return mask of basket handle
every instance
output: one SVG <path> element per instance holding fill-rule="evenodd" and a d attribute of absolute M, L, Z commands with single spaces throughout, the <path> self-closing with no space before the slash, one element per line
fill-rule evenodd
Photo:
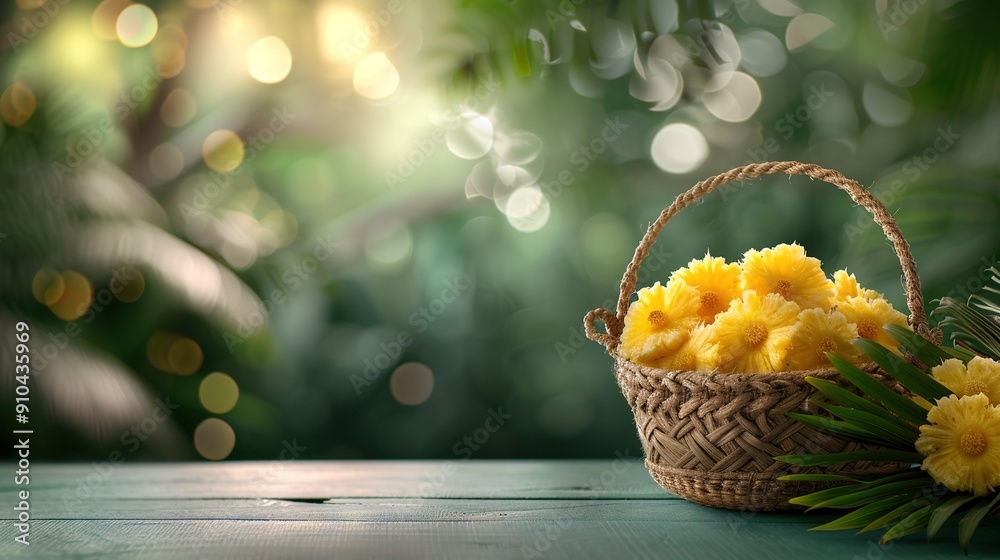
<path fill-rule="evenodd" d="M 908 323 L 921 336 L 937 345 L 941 343 L 942 337 L 940 329 L 931 329 L 927 322 L 920 281 L 915 263 L 908 244 L 895 221 L 883 204 L 859 183 L 834 170 L 826 169 L 818 165 L 788 161 L 749 164 L 709 178 L 698 183 L 688 191 L 679 195 L 648 228 L 624 274 L 621 284 L 616 313 L 604 308 L 589 311 L 584 320 L 587 337 L 604 345 L 611 353 L 619 343 L 631 295 L 635 291 L 638 271 L 643 260 L 648 254 L 660 231 L 674 215 L 725 183 L 756 178 L 762 175 L 782 173 L 790 175 L 803 175 L 829 183 L 847 192 L 855 203 L 865 208 L 882 228 L 885 235 L 892 243 L 902 268 L 906 286 L 907 305 L 910 312 Z M 604 321 L 607 332 L 601 333 L 596 330 L 596 320 Z"/>

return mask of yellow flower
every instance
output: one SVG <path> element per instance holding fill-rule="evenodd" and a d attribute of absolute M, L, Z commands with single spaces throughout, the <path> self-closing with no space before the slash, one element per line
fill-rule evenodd
<path fill-rule="evenodd" d="M 820 309 L 806 309 L 798 315 L 798 326 L 793 336 L 786 362 L 789 370 L 804 370 L 822 367 L 832 367 L 826 353 L 831 352 L 852 362 L 857 362 L 860 352 L 851 342 L 857 338 L 857 331 L 854 325 L 849 323 L 844 315 L 838 311 L 826 312 Z"/>
<path fill-rule="evenodd" d="M 883 298 L 883 295 L 873 290 L 864 289 L 859 284 L 854 274 L 849 274 L 846 269 L 837 271 L 833 274 L 835 291 L 835 298 L 838 300 L 845 300 L 852 297 L 862 297 L 870 300 Z"/>
<path fill-rule="evenodd" d="M 953 491 L 962 492 L 970 491 L 978 496 L 987 494 L 1000 484 L 1000 409 L 990 405 L 986 395 L 978 395 L 960 397 L 953 395 L 940 399 L 928 414 L 929 424 L 920 426 L 921 435 L 916 442 L 916 450 L 925 456 L 922 466 L 937 481 Z"/>
<path fill-rule="evenodd" d="M 818 259 L 807 257 L 802 246 L 795 244 L 782 244 L 770 249 L 746 251 L 742 264 L 741 288 L 745 290 L 753 290 L 760 294 L 774 293 L 779 294 L 786 300 L 795 302 L 803 309 L 816 308 L 829 309 L 834 292 L 833 284 L 825 275 Z"/>
<path fill-rule="evenodd" d="M 724 258 L 720 257 L 713 258 L 707 253 L 704 259 L 691 261 L 686 268 L 682 268 L 674 272 L 671 276 L 671 280 L 677 279 L 697 289 L 700 295 L 700 307 L 698 312 L 704 322 L 710 324 L 714 321 L 717 314 L 728 309 L 731 301 L 740 297 L 741 293 L 740 284 L 741 269 L 737 263 L 726 263 Z"/>
<path fill-rule="evenodd" d="M 701 371 L 711 371 L 716 369 L 720 362 L 720 349 L 716 340 L 713 326 L 700 324 L 691 331 L 689 338 L 675 351 L 657 361 L 656 366 L 668 370 Z"/>
<path fill-rule="evenodd" d="M 837 303 L 836 310 L 843 313 L 849 322 L 855 324 L 859 337 L 873 340 L 899 354 L 898 348 L 899 344 L 882 329 L 889 324 L 894 324 L 907 327 L 906 316 L 893 308 L 891 304 L 883 298 L 869 300 L 862 297 L 850 297 Z"/>
<path fill-rule="evenodd" d="M 993 406 L 1000 404 L 1000 362 L 977 356 L 970 361 L 968 367 L 959 359 L 950 359 L 931 369 L 932 377 L 959 397 L 980 394 L 985 394 Z"/>
<path fill-rule="evenodd" d="M 796 303 L 786 301 L 778 294 L 761 295 L 751 290 L 746 290 L 741 299 L 733 301 L 729 310 L 718 315 L 714 324 L 715 334 L 724 355 L 720 370 L 726 372 L 768 372 L 779 371 L 783 368 L 800 309 Z"/>
<path fill-rule="evenodd" d="M 639 290 L 637 301 L 632 303 L 624 320 L 624 325 L 619 353 L 628 360 L 644 365 L 654 365 L 656 361 L 683 344 L 688 336 L 689 331 L 697 325 L 698 321 L 699 296 L 697 290 L 680 281 L 672 281 L 663 286 L 658 282 L 653 286 Z"/>

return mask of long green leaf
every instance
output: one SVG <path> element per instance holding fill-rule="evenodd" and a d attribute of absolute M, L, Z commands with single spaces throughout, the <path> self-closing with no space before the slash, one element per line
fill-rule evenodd
<path fill-rule="evenodd" d="M 841 496 L 817 504 L 809 509 L 828 508 L 840 509 L 856 507 L 870 503 L 884 497 L 908 493 L 913 490 L 917 490 L 933 486 L 935 482 L 930 479 L 925 480 L 917 479 L 879 485 Z"/>
<path fill-rule="evenodd" d="M 927 474 L 918 469 L 911 469 L 901 473 L 881 477 L 873 481 L 829 488 L 794 498 L 789 502 L 797 505 L 814 506 L 830 500 L 878 486 L 890 484 L 902 481 L 911 481 L 917 479 L 930 480 Z"/>
<path fill-rule="evenodd" d="M 910 495 L 902 495 L 888 498 L 887 498 L 868 504 L 834 520 L 825 524 L 809 529 L 816 531 L 825 531 L 853 529 L 860 529 L 883 515 L 887 512 L 892 510 L 911 499 Z"/>
<path fill-rule="evenodd" d="M 894 526 L 882 536 L 881 542 L 885 543 L 890 541 L 919 531 L 926 527 L 929 519 L 933 511 L 938 505 L 937 503 L 926 506 L 912 513 Z"/>
<path fill-rule="evenodd" d="M 945 350 L 906 327 L 894 324 L 884 326 L 884 330 L 894 339 L 924 364 L 929 367 L 933 367 L 952 357 Z"/>
<path fill-rule="evenodd" d="M 953 327 L 958 331 L 952 336 L 953 340 L 957 338 L 972 343 L 981 351 L 995 357 L 1000 356 L 1000 324 L 979 311 L 960 301 L 946 297 L 940 299 L 940 303 L 934 314 L 944 315 L 940 325 Z"/>
<path fill-rule="evenodd" d="M 893 422 L 903 429 L 913 429 L 912 425 L 893 414 L 883 407 L 836 384 L 829 381 L 813 377 L 806 377 L 806 381 L 832 401 L 842 406 L 863 411 L 880 417 L 887 421 Z"/>
<path fill-rule="evenodd" d="M 922 462 L 924 457 L 918 453 L 912 452 L 889 450 L 880 450 L 876 451 L 860 451 L 831 454 L 803 454 L 779 456 L 774 459 L 797 466 L 812 466 L 827 467 L 847 462 L 856 461 L 885 462 L 895 462 L 907 464 L 917 464 Z"/>
<path fill-rule="evenodd" d="M 926 423 L 927 410 L 881 383 L 868 374 L 841 358 L 831 354 L 829 358 L 840 374 L 857 387 L 866 395 L 881 403 L 888 409 L 915 425 L 921 425 Z"/>
<path fill-rule="evenodd" d="M 961 507 L 965 504 L 974 499 L 974 496 L 963 495 L 954 497 L 942 503 L 940 507 L 936 508 L 932 514 L 928 522 L 928 542 L 930 542 L 937 534 L 946 521 Z"/>
<path fill-rule="evenodd" d="M 791 474 L 778 477 L 778 481 L 789 482 L 809 482 L 813 481 L 820 482 L 826 481 L 830 482 L 845 481 L 860 483 L 866 482 L 865 480 L 855 477 L 842 475 L 819 473 L 798 473 L 796 474 Z"/>
<path fill-rule="evenodd" d="M 829 404 L 821 404 L 820 406 L 854 426 L 867 430 L 893 446 L 902 449 L 911 449 L 919 436 L 919 432 L 911 426 L 901 428 L 894 423 L 867 412 Z"/>
<path fill-rule="evenodd" d="M 959 522 L 958 532 L 960 545 L 962 546 L 964 552 L 968 555 L 968 547 L 975 532 L 981 522 L 993 506 L 1000 502 L 1000 493 L 997 493 L 995 497 L 991 500 L 987 498 L 981 500 L 975 505 L 971 509 Z"/>
<path fill-rule="evenodd" d="M 931 402 L 953 393 L 929 375 L 910 364 L 877 342 L 866 339 L 856 339 L 854 344 L 879 364 L 884 371 L 896 379 L 907 389 Z"/>
<path fill-rule="evenodd" d="M 943 347 L 942 350 L 949 354 L 950 357 L 958 359 L 966 363 L 967 363 L 978 355 L 961 347 Z"/>
<path fill-rule="evenodd" d="M 858 534 L 880 529 L 895 522 L 914 511 L 922 507 L 919 494 L 914 492 L 909 495 L 911 499 L 894 510 L 873 521 L 859 531 Z"/>
<path fill-rule="evenodd" d="M 867 430 L 846 422 L 802 413 L 786 412 L 787 416 L 794 419 L 819 432 L 851 440 L 871 443 L 877 445 L 892 445 L 891 441 Z"/>

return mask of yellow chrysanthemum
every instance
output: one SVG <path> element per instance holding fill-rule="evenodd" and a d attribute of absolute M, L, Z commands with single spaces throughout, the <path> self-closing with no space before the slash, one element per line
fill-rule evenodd
<path fill-rule="evenodd" d="M 893 308 L 891 304 L 883 298 L 869 300 L 862 297 L 850 297 L 837 303 L 836 310 L 843 313 L 849 322 L 855 324 L 859 337 L 873 340 L 899 354 L 898 343 L 883 330 L 886 325 L 893 324 L 907 327 L 906 316 Z"/>
<path fill-rule="evenodd" d="M 970 491 L 978 496 L 985 495 L 1000 485 L 1000 408 L 992 407 L 986 395 L 978 395 L 960 397 L 953 395 L 938 400 L 936 404 L 928 413 L 929 424 L 920 426 L 921 435 L 916 442 L 916 450 L 925 456 L 922 466 L 937 481 L 953 491 L 962 492 Z"/>
<path fill-rule="evenodd" d="M 850 274 L 844 269 L 835 272 L 833 276 L 834 280 L 835 295 L 835 299 L 840 300 L 845 300 L 852 297 L 862 297 L 870 300 L 883 298 L 883 295 L 873 290 L 864 289 L 858 282 L 854 274 Z"/>
<path fill-rule="evenodd" d="M 778 294 L 761 295 L 751 290 L 746 290 L 741 299 L 733 301 L 729 310 L 718 315 L 714 324 L 716 338 L 724 355 L 720 370 L 726 372 L 768 372 L 779 371 L 783 368 L 800 309 L 797 304 L 785 300 Z"/>
<path fill-rule="evenodd" d="M 638 300 L 632 303 L 625 318 L 619 353 L 628 360 L 645 365 L 654 365 L 656 361 L 683 344 L 689 333 L 698 323 L 699 296 L 697 290 L 680 281 L 669 281 L 665 287 L 658 282 L 651 287 L 641 289 L 638 293 Z"/>
<path fill-rule="evenodd" d="M 844 315 L 838 311 L 826 312 L 820 309 L 806 309 L 798 315 L 798 327 L 793 335 L 786 362 L 788 370 L 802 370 L 832 366 L 825 353 L 831 352 L 852 362 L 857 362 L 860 353 L 851 341 L 857 338 L 857 331 L 854 325 L 849 323 Z"/>
<path fill-rule="evenodd" d="M 959 359 L 950 359 L 931 369 L 932 377 L 959 397 L 980 394 L 985 394 L 993 406 L 1000 405 L 1000 362 L 981 357 L 975 357 L 969 362 L 968 367 Z"/>
<path fill-rule="evenodd" d="M 806 255 L 803 247 L 796 244 L 781 244 L 772 249 L 752 250 L 746 252 L 742 263 L 741 287 L 745 290 L 753 290 L 760 294 L 776 293 L 781 295 L 785 300 L 795 302 L 803 309 L 816 308 L 829 309 L 834 295 L 833 283 L 825 276 L 819 260 Z"/>
<path fill-rule="evenodd" d="M 685 342 L 675 351 L 668 354 L 656 362 L 656 366 L 664 369 L 673 370 L 698 371 L 713 371 L 720 365 L 720 349 L 715 337 L 714 327 L 710 325 L 700 324 L 693 329 Z"/>
<path fill-rule="evenodd" d="M 710 324 L 714 321 L 717 314 L 728 309 L 731 301 L 740 297 L 741 293 L 740 284 L 741 269 L 737 263 L 727 263 L 723 257 L 712 257 L 707 253 L 704 259 L 691 261 L 686 268 L 682 268 L 674 272 L 671 276 L 671 280 L 676 279 L 682 281 L 698 290 L 699 294 L 700 307 L 698 312 L 704 322 Z"/>

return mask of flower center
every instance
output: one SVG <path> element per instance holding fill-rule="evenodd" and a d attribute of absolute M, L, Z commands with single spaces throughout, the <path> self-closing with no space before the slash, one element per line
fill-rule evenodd
<path fill-rule="evenodd" d="M 711 311 L 715 311 L 719 306 L 721 302 L 721 298 L 714 292 L 707 292 L 702 294 L 700 298 L 701 307 L 706 310 Z"/>
<path fill-rule="evenodd" d="M 978 456 L 985 452 L 987 445 L 987 441 L 985 437 L 980 431 L 974 430 L 969 430 L 961 438 L 959 448 L 965 453 L 970 456 Z"/>
<path fill-rule="evenodd" d="M 744 339 L 747 344 L 751 346 L 758 346 L 767 340 L 769 334 L 767 328 L 760 324 L 753 324 L 744 331 Z"/>
<path fill-rule="evenodd" d="M 857 324 L 858 333 L 860 337 L 868 339 L 874 339 L 877 335 L 879 331 L 878 325 L 871 319 L 866 318 L 860 320 Z"/>
<path fill-rule="evenodd" d="M 818 356 L 822 359 L 826 360 L 826 354 L 831 352 L 835 352 L 837 348 L 837 344 L 829 337 L 825 337 L 818 342 L 816 346 L 816 352 Z"/>
<path fill-rule="evenodd" d="M 655 310 L 650 312 L 647 318 L 648 322 L 654 326 L 658 328 L 662 328 L 666 326 L 667 320 L 665 314 L 660 310 Z"/>
<path fill-rule="evenodd" d="M 983 381 L 979 380 L 972 380 L 967 383 L 965 389 L 965 395 L 976 395 L 981 393 L 986 395 L 989 397 L 990 388 Z"/>
<path fill-rule="evenodd" d="M 785 300 L 790 301 L 793 299 L 792 292 L 792 284 L 787 280 L 781 280 L 777 282 L 773 291 L 781 295 Z"/>

